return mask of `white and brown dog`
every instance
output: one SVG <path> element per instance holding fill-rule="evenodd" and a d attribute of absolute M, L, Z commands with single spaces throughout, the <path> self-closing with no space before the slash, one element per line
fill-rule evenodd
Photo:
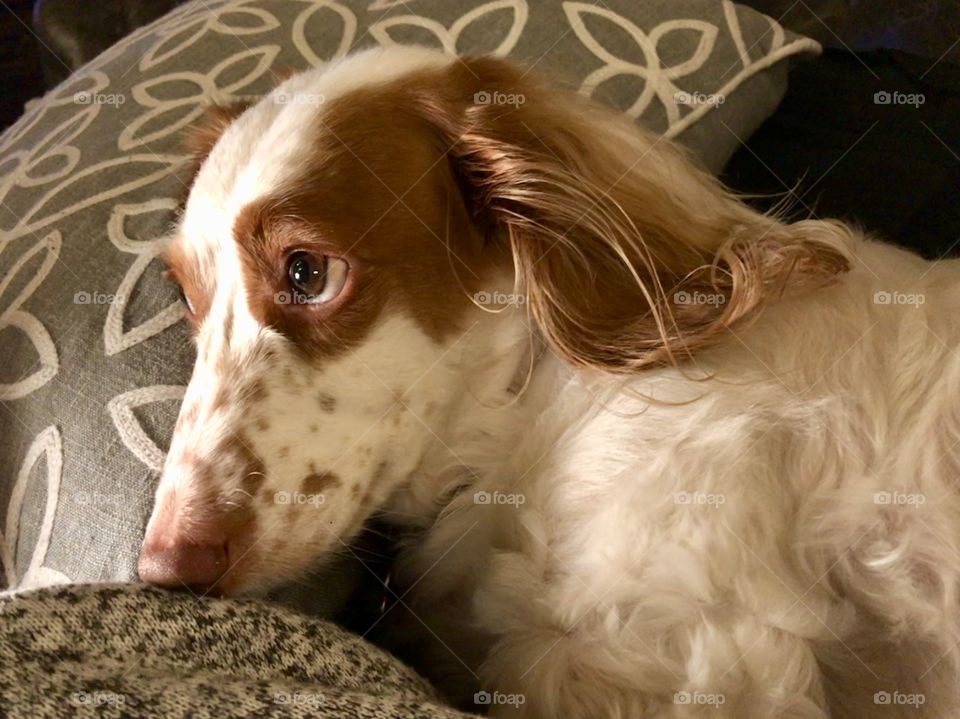
<path fill-rule="evenodd" d="M 481 681 L 494 714 L 552 719 L 670 717 L 785 718 L 958 716 L 960 537 L 960 269 L 955 262 L 930 263 L 833 222 L 785 223 L 747 208 L 670 144 L 569 92 L 553 89 L 501 59 L 456 59 L 420 48 L 367 51 L 289 79 L 254 106 L 215 109 L 193 139 L 199 165 L 167 256 L 182 290 L 199 352 L 157 494 L 140 560 L 141 578 L 162 586 L 188 585 L 229 595 L 269 589 L 344 548 L 374 512 L 422 531 L 397 569 L 413 611 Z"/>

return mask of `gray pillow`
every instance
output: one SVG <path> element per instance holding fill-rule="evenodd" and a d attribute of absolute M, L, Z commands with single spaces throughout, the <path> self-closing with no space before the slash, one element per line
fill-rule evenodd
<path fill-rule="evenodd" d="M 158 253 L 183 185 L 177 174 L 186 164 L 179 136 L 209 100 L 263 94 L 275 82 L 274 70 L 324 65 L 355 48 L 394 43 L 425 43 L 451 52 L 505 54 L 562 78 L 653 128 L 687 144 L 707 167 L 718 170 L 736 147 L 773 111 L 786 89 L 787 57 L 819 51 L 816 42 L 787 33 L 774 21 L 747 8 L 713 0 L 606 0 L 601 4 L 515 0 L 197 0 L 122 40 L 36 104 L 0 138 L 0 513 L 1 588 L 24 588 L 71 581 L 134 579 L 137 553 L 166 446 L 194 357 L 174 290 L 161 279 Z M 333 608 L 343 592 L 320 596 L 325 609 Z"/>

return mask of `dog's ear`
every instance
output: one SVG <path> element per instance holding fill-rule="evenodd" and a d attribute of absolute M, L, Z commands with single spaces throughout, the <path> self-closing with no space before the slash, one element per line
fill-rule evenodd
<path fill-rule="evenodd" d="M 789 226 L 749 209 L 669 142 L 642 131 L 618 114 L 598 108 L 572 92 L 548 88 L 507 63 L 493 59 L 474 59 L 451 65 L 446 82 L 419 98 L 422 112 L 441 133 L 469 212 L 491 240 L 509 242 L 521 291 L 526 292 L 531 313 L 549 344 L 572 364 L 628 373 L 688 354 L 755 312 L 767 300 L 797 286 L 823 284 L 848 267 L 839 226 L 810 222 Z"/>
<path fill-rule="evenodd" d="M 236 101 L 231 103 L 211 105 L 205 108 L 202 115 L 185 133 L 183 144 L 190 156 L 190 161 L 186 171 L 184 184 L 185 190 L 181 199 L 182 206 L 201 166 L 228 126 L 253 104 L 247 101 Z"/>

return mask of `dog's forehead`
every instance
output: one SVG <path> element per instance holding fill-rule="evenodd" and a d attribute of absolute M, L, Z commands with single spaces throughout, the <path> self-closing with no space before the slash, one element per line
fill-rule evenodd
<path fill-rule="evenodd" d="M 268 192 L 276 194 L 292 189 L 302 178 L 304 161 L 310 156 L 325 114 L 336 111 L 338 100 L 358 89 L 389 84 L 412 73 L 448 66 L 453 60 L 437 52 L 419 48 L 373 49 L 350 56 L 326 68 L 318 68 L 289 78 L 229 125 L 200 168 L 186 205 L 182 228 L 193 244 L 203 241 L 218 245 L 228 240 L 233 222 L 242 209 Z"/>
<path fill-rule="evenodd" d="M 207 297 L 212 310 L 214 294 L 232 294 L 237 300 L 238 311 L 243 298 L 236 242 L 236 224 L 250 208 L 265 199 L 302 192 L 308 159 L 318 156 L 317 140 L 328 116 L 340 113 L 352 102 L 348 95 L 363 88 L 389 87 L 392 81 L 424 70 L 441 69 L 453 62 L 449 56 L 421 48 L 378 48 L 352 55 L 329 66 L 294 75 L 228 125 L 200 167 L 194 179 L 171 251 L 167 252 L 168 263 L 179 268 L 202 297 Z"/>
<path fill-rule="evenodd" d="M 327 358 L 361 342 L 382 314 L 401 312 L 413 317 L 431 340 L 441 342 L 456 334 L 473 306 L 471 293 L 510 265 L 508 252 L 490 248 L 469 210 L 448 158 L 448 119 L 475 85 L 469 74 L 450 57 L 434 51 L 402 48 L 367 52 L 287 80 L 270 95 L 228 124 L 198 171 L 181 224 L 179 249 L 193 276 L 194 295 L 186 272 L 174 272 L 194 305 L 205 337 L 218 332 L 220 309 L 232 304 L 232 318 L 253 318 L 246 336 L 256 342 L 265 328 L 276 331 L 310 356 Z M 284 304 L 289 288 L 284 264 L 299 250 L 344 259 L 350 268 L 349 302 L 324 318 Z"/>

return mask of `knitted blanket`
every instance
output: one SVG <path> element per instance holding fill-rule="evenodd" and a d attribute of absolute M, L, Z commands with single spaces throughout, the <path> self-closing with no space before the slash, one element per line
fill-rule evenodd
<path fill-rule="evenodd" d="M 339 719 L 467 719 L 471 716 L 443 706 L 431 687 L 419 676 L 386 653 L 333 625 L 263 601 L 206 599 L 131 584 L 65 585 L 0 598 L 0 717 L 116 716 L 121 717 L 329 717 Z"/>

